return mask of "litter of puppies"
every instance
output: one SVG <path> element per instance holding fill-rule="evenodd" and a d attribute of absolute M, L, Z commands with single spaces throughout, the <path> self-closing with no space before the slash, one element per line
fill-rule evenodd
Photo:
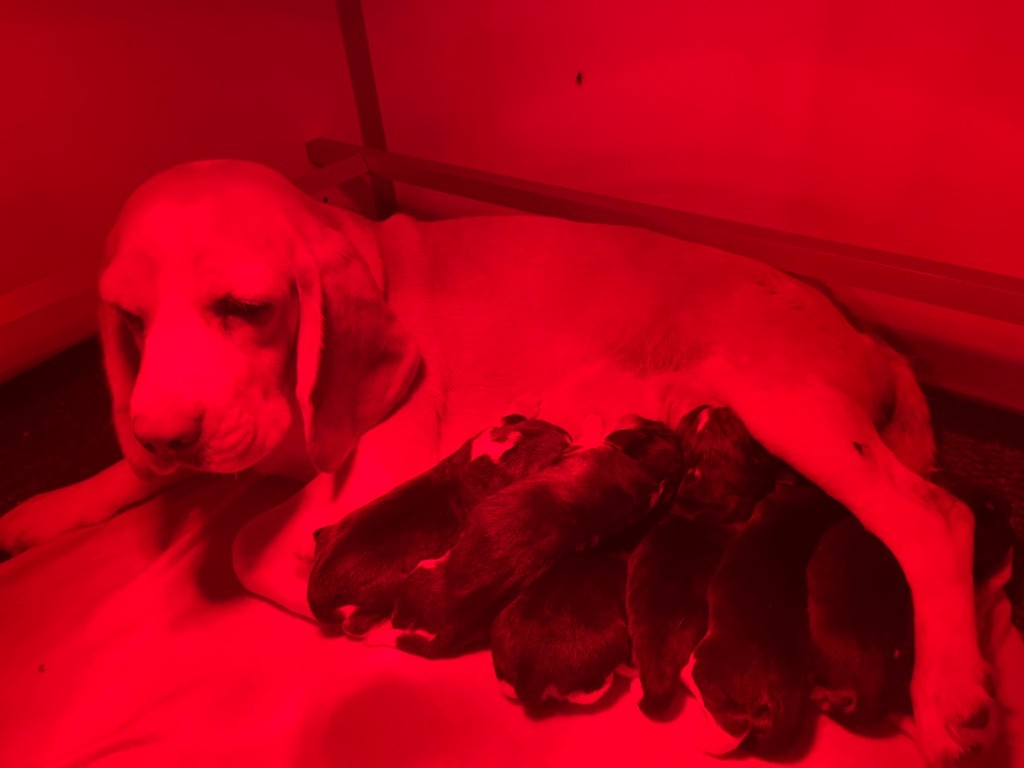
<path fill-rule="evenodd" d="M 841 506 L 790 471 L 758 445 L 730 409 L 702 406 L 685 415 L 675 428 L 635 417 L 594 444 L 575 444 L 559 426 L 513 414 L 476 436 L 435 467 L 315 534 L 316 554 L 307 592 L 311 609 L 320 622 L 338 623 L 351 639 L 384 638 L 401 650 L 436 659 L 489 647 L 501 691 L 531 711 L 555 705 L 587 706 L 604 699 L 618 676 L 639 677 L 643 713 L 663 720 L 688 689 L 706 724 L 696 746 L 711 754 L 743 752 L 770 757 L 787 756 L 806 735 L 815 708 L 852 729 L 874 728 L 888 717 L 907 719 L 913 656 L 913 617 L 909 590 L 893 555 Z M 975 578 L 990 583 L 1011 556 L 1006 505 L 993 495 L 941 476 L 935 480 L 969 504 L 976 514 Z"/>

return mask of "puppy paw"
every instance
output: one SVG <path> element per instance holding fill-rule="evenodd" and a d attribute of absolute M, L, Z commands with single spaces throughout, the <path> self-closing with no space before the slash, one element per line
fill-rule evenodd
<path fill-rule="evenodd" d="M 984 753 L 995 743 L 999 732 L 999 711 L 991 693 L 991 680 L 982 672 L 973 675 L 969 673 L 970 664 L 937 666 L 920 665 L 916 671 L 912 689 L 915 729 L 918 745 L 927 763 L 932 766 L 955 766 Z"/>

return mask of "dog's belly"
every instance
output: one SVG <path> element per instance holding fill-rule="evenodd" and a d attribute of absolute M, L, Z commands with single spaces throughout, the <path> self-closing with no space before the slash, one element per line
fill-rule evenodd
<path fill-rule="evenodd" d="M 701 389 L 698 380 L 685 374 L 646 377 L 616 368 L 605 361 L 596 361 L 582 366 L 565 378 L 548 381 L 528 376 L 504 385 L 481 387 L 453 387 L 449 394 L 447 413 L 441 436 L 441 455 L 447 455 L 483 424 L 492 423 L 502 415 L 515 412 L 538 417 L 563 427 L 576 439 L 580 439 L 597 416 L 605 433 L 617 428 L 622 417 L 633 414 L 673 424 L 689 410 L 703 403 L 718 403 L 718 399 L 707 389 Z"/>
<path fill-rule="evenodd" d="M 888 366 L 872 342 L 852 328 L 837 308 L 815 289 L 754 260 L 635 229 L 516 216 L 455 220 L 424 225 L 399 217 L 381 240 L 397 251 L 385 259 L 393 283 L 391 305 L 420 341 L 433 385 L 441 399 L 442 452 L 510 410 L 530 410 L 578 434 L 587 415 L 598 414 L 608 423 L 628 413 L 670 422 L 700 403 L 729 405 L 729 391 L 751 382 L 836 387 L 876 411 L 891 388 Z"/>

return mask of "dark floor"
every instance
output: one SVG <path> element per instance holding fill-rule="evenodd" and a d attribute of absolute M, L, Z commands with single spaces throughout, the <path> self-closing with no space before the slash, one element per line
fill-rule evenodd
<path fill-rule="evenodd" d="M 108 397 L 97 340 L 91 339 L 68 350 L 19 377 L 0 386 L 0 488 L 0 510 L 4 511 L 35 493 L 78 481 L 113 463 L 120 456 L 110 418 Z M 938 435 L 940 464 L 952 471 L 998 489 L 1009 499 L 1013 509 L 1012 522 L 1018 543 L 1024 542 L 1024 416 L 998 410 L 939 391 L 928 391 Z M 1024 546 L 1018 546 L 1012 595 L 1016 625 L 1024 630 Z"/>

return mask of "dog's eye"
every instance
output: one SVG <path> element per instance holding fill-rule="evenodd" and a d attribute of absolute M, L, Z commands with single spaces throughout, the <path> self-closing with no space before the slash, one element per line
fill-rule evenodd
<path fill-rule="evenodd" d="M 211 307 L 214 314 L 223 319 L 237 319 L 250 324 L 256 324 L 268 316 L 272 306 L 269 302 L 254 300 L 246 300 L 231 296 L 225 296 L 215 301 Z"/>

